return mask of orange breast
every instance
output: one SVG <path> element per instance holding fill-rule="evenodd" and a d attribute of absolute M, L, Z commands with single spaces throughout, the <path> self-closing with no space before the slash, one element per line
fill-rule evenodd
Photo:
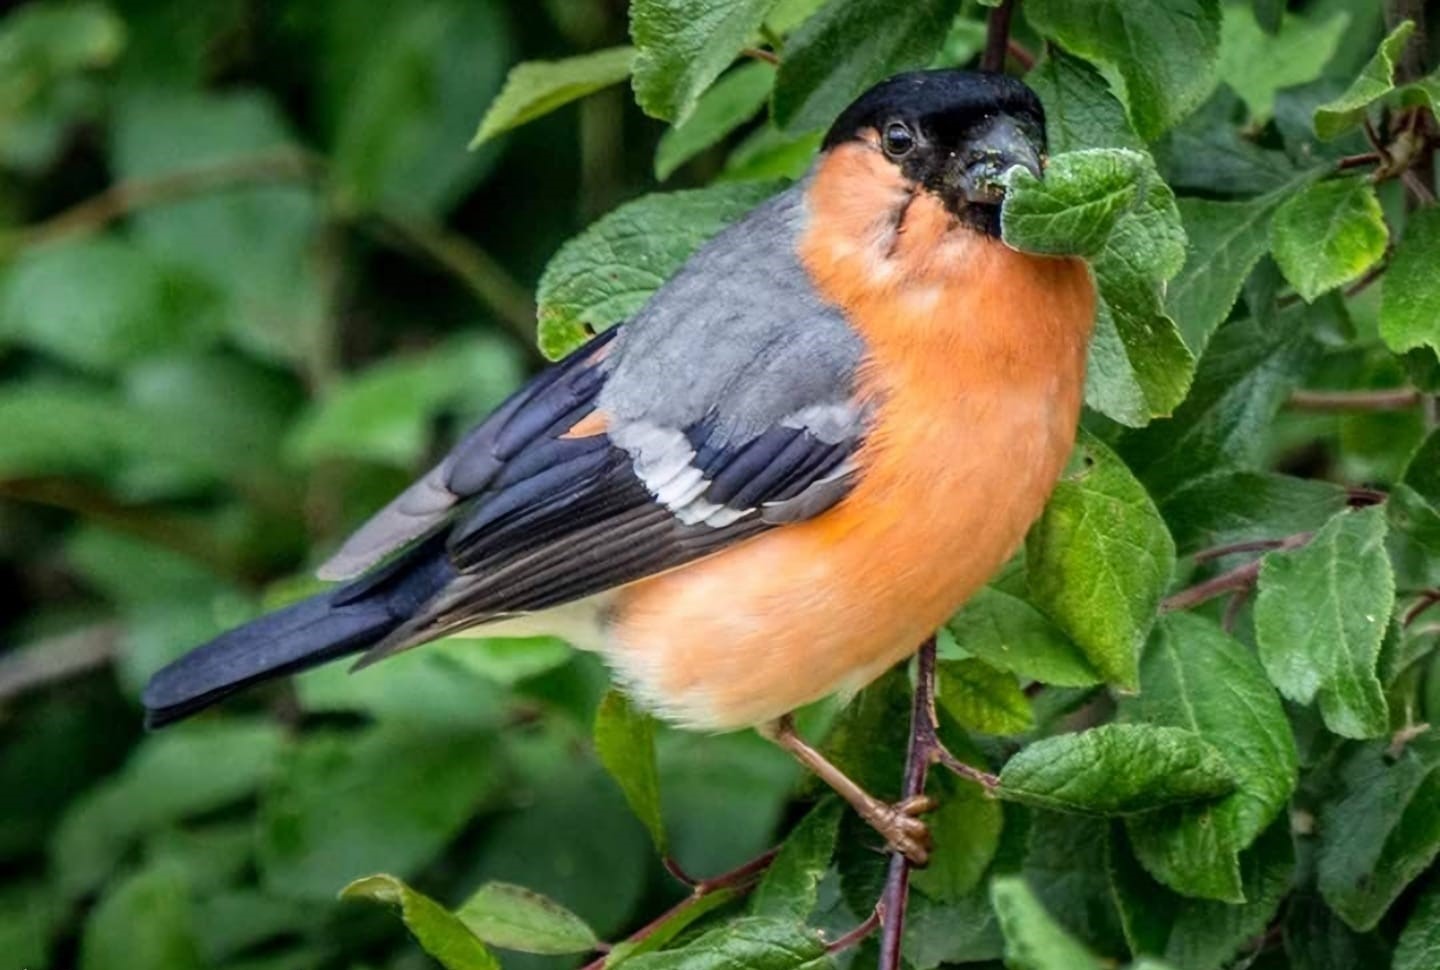
<path fill-rule="evenodd" d="M 877 403 L 876 421 L 859 456 L 859 484 L 838 506 L 808 522 L 780 528 L 710 558 L 620 590 L 615 601 L 607 657 L 630 690 L 665 717 L 693 727 L 722 730 L 760 724 L 832 692 L 859 688 L 909 654 L 1011 555 L 1037 517 L 1072 448 L 1081 400 L 1085 349 L 1095 306 L 1091 282 L 1082 262 L 1021 255 L 980 234 L 955 226 L 941 205 L 922 193 L 910 204 L 899 227 L 877 223 L 889 210 L 877 199 L 856 199 L 857 188 L 882 195 L 896 190 L 858 149 L 833 153 L 811 191 L 812 229 L 802 242 L 802 259 L 824 294 L 845 310 L 871 349 L 862 372 L 862 392 Z"/>

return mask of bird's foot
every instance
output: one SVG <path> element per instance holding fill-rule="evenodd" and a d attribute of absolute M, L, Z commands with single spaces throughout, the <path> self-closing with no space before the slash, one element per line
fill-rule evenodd
<path fill-rule="evenodd" d="M 927 864 L 933 846 L 929 827 L 920 816 L 932 811 L 939 805 L 934 798 L 923 794 L 891 804 L 877 801 L 859 810 L 862 817 L 878 834 L 884 837 L 889 848 L 904 855 L 917 868 Z"/>

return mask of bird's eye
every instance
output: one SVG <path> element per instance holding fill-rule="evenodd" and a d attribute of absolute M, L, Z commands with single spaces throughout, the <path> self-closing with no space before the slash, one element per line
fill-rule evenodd
<path fill-rule="evenodd" d="M 899 121 L 889 123 L 885 128 L 882 139 L 882 148 L 889 157 L 898 159 L 909 154 L 915 148 L 915 138 L 913 133 L 907 125 Z"/>

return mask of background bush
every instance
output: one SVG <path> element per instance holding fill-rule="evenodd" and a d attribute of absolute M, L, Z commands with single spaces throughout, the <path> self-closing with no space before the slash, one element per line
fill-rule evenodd
<path fill-rule="evenodd" d="M 629 314 L 709 234 L 806 169 L 825 125 L 865 86 L 902 67 L 973 64 L 986 41 L 986 5 L 949 0 L 546 0 L 91 2 L 34 0 L 0 18 L 0 566 L 11 593 L 0 606 L 0 960 L 17 968 L 354 968 L 579 966 L 613 943 L 608 963 L 650 967 L 875 965 L 875 937 L 843 938 L 870 916 L 887 864 L 872 835 L 756 736 L 698 737 L 660 728 L 611 693 L 598 662 L 555 641 L 441 643 L 352 678 L 332 667 L 251 695 L 164 734 L 143 735 L 136 696 L 148 673 L 192 644 L 313 588 L 308 572 L 343 535 L 543 361 Z M 1103 299 L 1077 459 L 1020 557 L 940 633 L 942 735 L 987 784 L 934 776 L 936 859 L 914 875 L 904 944 L 908 963 L 1070 970 L 1106 966 L 1331 970 L 1440 967 L 1440 741 L 1427 728 L 1439 713 L 1440 481 L 1440 211 L 1434 206 L 1435 44 L 1419 3 L 1028 0 L 1015 12 L 1010 70 L 1026 74 L 1050 112 L 1051 174 L 1013 185 L 1004 232 L 1014 246 L 1090 257 Z M 803 724 L 877 792 L 898 793 L 911 699 L 902 670 L 846 706 L 819 704 Z M 662 863 L 677 871 L 720 880 L 689 890 Z"/>

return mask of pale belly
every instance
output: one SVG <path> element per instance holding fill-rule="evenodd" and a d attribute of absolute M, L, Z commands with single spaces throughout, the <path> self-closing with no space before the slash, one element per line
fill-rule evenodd
<path fill-rule="evenodd" d="M 691 728 L 725 731 L 764 723 L 826 695 L 857 690 L 910 654 L 1012 555 L 1041 509 L 1073 445 L 1079 400 L 1059 400 L 1049 382 L 1027 392 L 993 387 L 945 401 L 945 412 L 901 429 L 879 427 L 876 448 L 893 450 L 890 456 L 869 455 L 869 469 L 850 496 L 834 509 L 809 522 L 781 528 L 707 559 L 619 590 L 611 602 L 601 651 L 636 700 L 668 719 Z"/>

